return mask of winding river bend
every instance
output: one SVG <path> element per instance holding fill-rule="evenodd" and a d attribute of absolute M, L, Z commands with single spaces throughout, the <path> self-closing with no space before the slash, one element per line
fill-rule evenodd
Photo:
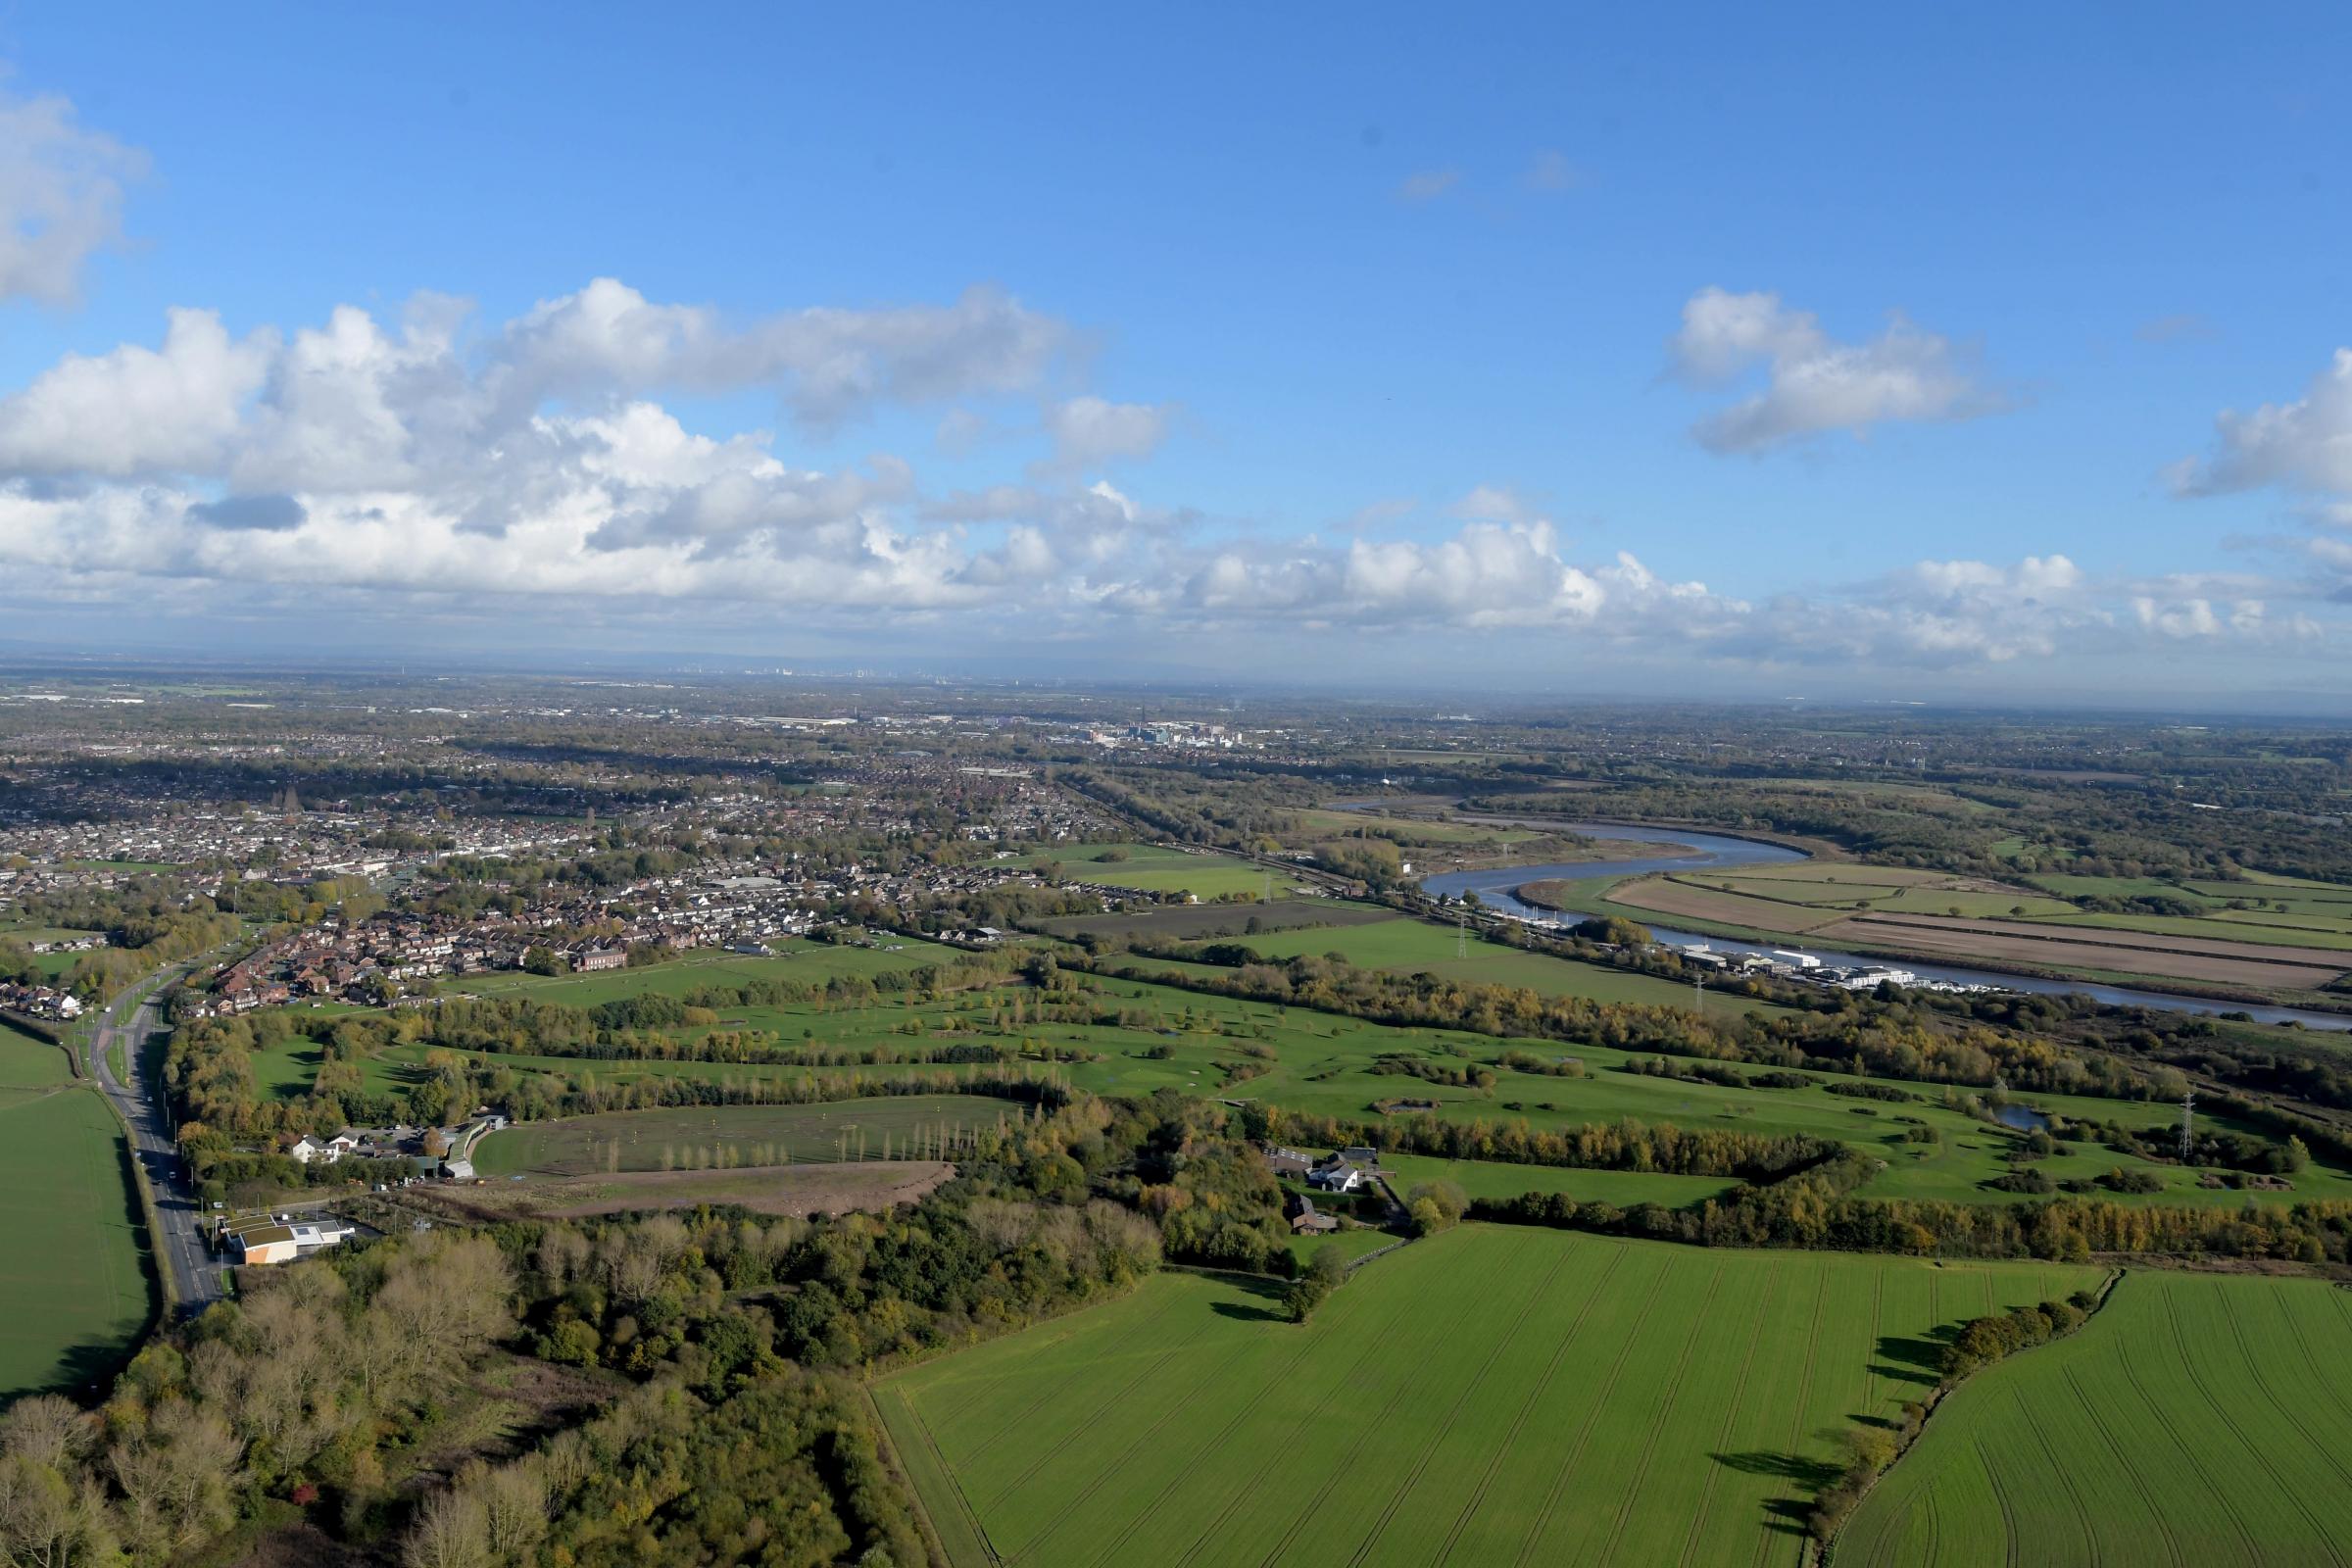
<path fill-rule="evenodd" d="M 1635 858 L 1565 863 L 1531 863 L 1438 874 L 1422 879 L 1425 893 L 1453 899 L 1474 891 L 1486 906 L 1528 918 L 1553 917 L 1516 898 L 1514 889 L 1533 881 L 1609 877 L 1796 861 L 1811 858 L 1806 853 L 1781 845 L 1674 828 L 1585 822 L 1534 822 L 1528 818 L 1461 818 L 1545 826 L 1594 839 L 1687 845 L 1692 852 L 1687 856 Z M 2082 994 L 2106 1004 L 2200 1014 L 2241 1013 L 2263 1023 L 2298 1022 L 2312 1029 L 2352 1030 L 2352 1017 L 2301 1009 L 2200 999 L 2081 981 L 2065 981 L 1905 958 L 1895 960 L 1814 947 L 1793 935 L 1778 947 L 1648 925 L 1658 942 L 1678 948 L 1703 944 L 1719 952 L 1761 955 L 1776 952 L 1804 952 L 1833 966 L 1858 966 L 1894 962 L 1924 978 L 2049 995 Z"/>

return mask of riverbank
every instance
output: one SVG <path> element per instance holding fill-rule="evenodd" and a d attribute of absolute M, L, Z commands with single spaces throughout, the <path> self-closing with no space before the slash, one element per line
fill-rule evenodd
<path fill-rule="evenodd" d="M 2082 994 L 2105 1004 L 2217 1015 L 2242 1013 L 2255 1022 L 2338 1031 L 2352 1029 L 2352 1014 L 2277 1004 L 2239 994 L 2176 989 L 2172 982 L 2135 975 L 2092 977 L 1971 955 L 1965 965 L 1886 943 L 1841 939 L 1838 950 L 1818 947 L 1802 936 L 1684 916 L 1676 929 L 1655 924 L 1649 911 L 1609 901 L 1604 894 L 1615 884 L 1640 876 L 1801 861 L 1816 858 L 1791 844 L 1645 824 L 1580 822 L 1553 825 L 1592 837 L 1649 844 L 1660 831 L 1676 832 L 1694 853 L 1685 858 L 1635 858 L 1614 861 L 1526 864 L 1423 878 L 1422 891 L 1433 898 L 1459 898 L 1474 892 L 1485 906 L 1525 919 L 1545 920 L 1562 913 L 1615 916 L 1641 923 L 1670 948 L 1702 945 L 1740 953 L 1803 952 L 1833 965 L 1857 967 L 1896 960 L 1923 978 L 2048 995 Z M 1519 889 L 1549 883 L 1551 900 L 1541 906 L 1519 897 Z"/>

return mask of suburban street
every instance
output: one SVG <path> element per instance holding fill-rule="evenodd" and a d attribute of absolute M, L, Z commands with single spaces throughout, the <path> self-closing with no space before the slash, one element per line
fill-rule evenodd
<path fill-rule="evenodd" d="M 133 1154 L 147 1177 L 164 1233 L 152 1239 L 156 1254 L 170 1271 L 181 1312 L 193 1315 L 224 1296 L 225 1267 L 210 1251 L 202 1236 L 203 1213 L 175 1150 L 159 1086 L 144 1069 L 142 1044 L 163 1025 L 159 984 L 141 991 L 126 992 L 103 1012 L 86 1051 L 90 1075 L 118 1106 L 131 1130 Z M 108 1054 L 120 1038 L 133 1082 L 124 1085 L 115 1074 Z"/>

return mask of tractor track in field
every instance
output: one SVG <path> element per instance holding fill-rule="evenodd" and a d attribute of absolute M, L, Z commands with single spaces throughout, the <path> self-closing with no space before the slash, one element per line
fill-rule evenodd
<path fill-rule="evenodd" d="M 1314 1423 L 1340 1395 L 1351 1388 L 1354 1378 L 1375 1355 L 1390 1348 L 1387 1336 L 1409 1311 L 1410 1298 L 1400 1296 L 1396 1305 L 1368 1342 L 1364 1349 L 1313 1408 L 1293 1422 L 1293 1435 L 1312 1430 Z M 1179 1560 L 1177 1568 L 1189 1568 L 1249 1494 L 1258 1477 L 1252 1473 L 1228 1488 L 1219 1509 Z M 1122 1540 L 1174 1490 L 1172 1483 L 1138 1517 L 1117 1540 Z M 1104 1560 L 1098 1554 L 1097 1564 Z"/>
<path fill-rule="evenodd" d="M 1576 1441 L 1554 1474 L 1542 1506 L 1514 1560 L 1516 1568 L 1524 1568 L 1548 1525 L 1562 1492 L 1615 1388 L 1625 1366 L 1641 1339 L 1639 1324 L 1644 1320 L 1674 1270 L 1670 1264 L 1661 1267 L 1636 1317 L 1635 1328 L 1629 1332 L 1590 1412 L 1581 1424 Z"/>
<path fill-rule="evenodd" d="M 1600 1560 L 1607 1562 L 1617 1561 L 1617 1547 L 1639 1497 L 1659 1443 L 1675 1407 L 1688 1373 L 1690 1360 L 1707 1323 L 1704 1314 L 1694 1315 L 1691 1331 L 1683 1348 L 1670 1383 L 1650 1426 L 1637 1468 L 1612 1527 Z M 1703 1299 L 1712 1299 L 1725 1266 L 1718 1262 L 1704 1293 Z"/>
<path fill-rule="evenodd" d="M 968 1410 L 983 1404 L 994 1388 L 1009 1374 L 999 1373 L 963 1379 L 956 1397 L 950 1402 L 944 1402 L 938 1413 L 942 1421 L 955 1422 Z M 1065 1324 L 1038 1348 L 1041 1352 L 1054 1349 L 1065 1344 L 1077 1333 L 1076 1329 Z M 944 1380 L 933 1388 L 957 1388 L 956 1380 Z"/>
<path fill-rule="evenodd" d="M 2132 1356 L 2132 1347 L 2128 1342 L 2119 1347 L 2118 1357 L 2128 1383 L 2146 1408 L 2155 1424 L 2171 1438 L 2175 1447 L 2188 1463 L 2191 1473 L 2203 1476 L 2196 1457 L 2162 1419 L 2159 1406 L 2143 1385 Z M 2259 1562 L 2262 1555 L 2246 1523 L 2224 1490 L 2213 1488 L 2217 1499 L 2248 1554 L 2249 1561 Z M 2174 1545 L 2175 1558 L 2180 1559 L 2177 1542 Z"/>
<path fill-rule="evenodd" d="M 2156 1494 L 2138 1467 L 2114 1438 L 2101 1411 L 2084 1391 L 2072 1366 L 2060 1369 L 2067 1386 L 2104 1448 L 2129 1478 L 2141 1502 L 2163 1539 L 2168 1558 L 2176 1568 L 2189 1568 L 2179 1540 Z"/>
<path fill-rule="evenodd" d="M 2004 1558 L 2007 1568 L 2020 1568 L 2022 1536 L 2014 1505 L 1989 1453 L 1981 1440 L 1972 1440 L 1972 1445 L 2002 1519 L 2004 1535 Z M 1935 1559 L 1931 1551 L 1930 1562 Z"/>
<path fill-rule="evenodd" d="M 1732 1434 L 1740 1410 L 1740 1399 L 1752 1369 L 1754 1356 L 1769 1308 L 1785 1272 L 1776 1258 L 1767 1273 L 1766 1286 L 1757 1305 L 1749 1343 L 1734 1384 L 1716 1447 L 1717 1451 L 1729 1451 Z M 1690 1528 L 1678 1562 L 1686 1568 L 1690 1562 L 1712 1505 L 1712 1499 L 1723 1466 L 1710 1463 Z"/>
<path fill-rule="evenodd" d="M 2345 1486 L 2347 1494 L 2352 1494 L 2352 1474 L 2325 1444 L 2314 1435 L 2293 1402 L 2281 1398 L 2272 1385 L 2260 1359 L 2247 1342 L 2243 1321 L 2234 1300 L 2225 1298 L 2223 1310 L 2229 1319 L 2233 1338 L 2246 1364 L 2252 1381 L 2273 1406 L 2295 1430 L 2302 1439 L 2306 1448 L 2318 1455 Z M 2332 1536 L 2322 1530 L 2321 1540 L 2339 1568 L 2343 1568 L 2345 1560 Z"/>
<path fill-rule="evenodd" d="M 2258 1453 L 2261 1449 L 2250 1441 L 2244 1430 L 2215 1396 L 2206 1383 L 2199 1363 L 2190 1356 L 2180 1326 L 2174 1296 L 2164 1292 L 2165 1306 L 2175 1342 L 2193 1385 L 2205 1402 L 2229 1429 L 2244 1451 Z M 2332 1542 L 2332 1535 L 2292 1490 L 2286 1490 L 2285 1494 L 2322 1542 Z"/>
<path fill-rule="evenodd" d="M 1343 1479 L 1353 1467 L 1356 1458 L 1414 1385 L 1409 1373 L 1398 1384 L 1379 1412 L 1365 1424 L 1340 1463 L 1333 1468 L 1306 1505 L 1296 1513 L 1284 1533 L 1259 1560 L 1258 1568 L 1266 1568 L 1277 1559 Z"/>
<path fill-rule="evenodd" d="M 1509 1428 L 1490 1459 L 1472 1494 L 1457 1515 L 1437 1560 L 1441 1568 L 1449 1561 L 1467 1525 L 1481 1507 L 1500 1464 L 1513 1449 L 1526 1421 L 1547 1388 L 1594 1306 L 1606 1293 L 1608 1283 L 1628 1253 L 1621 1248 L 1595 1281 L 1592 1290 L 1558 1344 L 1541 1378 L 1524 1399 Z"/>
<path fill-rule="evenodd" d="M 2057 1476 L 2073 1506 L 2075 1518 L 2082 1531 L 2089 1553 L 2086 1568 L 2102 1568 L 2103 1562 L 2095 1521 L 2099 1516 L 2087 1507 L 2072 1476 L 2062 1466 L 2039 1424 L 2033 1420 L 2021 1401 L 2012 1393 L 2011 1400 L 2020 1422 L 2031 1434 L 2043 1455 L 2047 1473 Z"/>
<path fill-rule="evenodd" d="M 1031 1539 L 1023 1550 L 1004 1560 L 1008 1564 L 1018 1563 L 1050 1538 L 1114 1475 L 1166 1425 L 1184 1411 L 1209 1387 L 1207 1380 L 1196 1385 L 1134 1437 L 1108 1463 L 1098 1470 L 1093 1479 L 1066 1499 L 1061 1506 Z M 1092 1429 L 1100 1413 L 1070 1437 L 1071 1442 Z M 1193 1342 L 1189 1339 L 1161 1359 L 1171 1359 Z"/>
<path fill-rule="evenodd" d="M 939 1447 L 935 1436 L 912 1400 L 899 1391 L 893 1391 L 926 1448 L 948 1483 L 958 1510 L 992 1564 L 1002 1564 L 1004 1560 L 965 1493 L 960 1480 Z"/>
<path fill-rule="evenodd" d="M 1808 1327 L 1806 1339 L 1807 1350 L 1796 1397 L 1791 1403 L 1792 1417 L 1788 1448 L 1792 1455 L 1801 1436 L 1818 1354 L 1820 1327 L 1829 1287 L 1828 1275 L 1824 1272 L 1817 1284 L 1813 1314 Z M 1768 1532 L 1759 1543 L 1752 1562 L 1759 1568 L 1768 1561 L 1774 1544 Z M 1936 1285 L 1931 1286 L 1931 1314 L 1941 1319 Z"/>
<path fill-rule="evenodd" d="M 2225 1308 L 2235 1341 L 2256 1386 L 2304 1440 L 2306 1446 L 2320 1455 L 2345 1486 L 2347 1495 L 2352 1495 L 2352 1473 L 2310 1429 L 2292 1401 L 2280 1397 L 2248 1342 L 2242 1317 L 2232 1301 Z"/>
<path fill-rule="evenodd" d="M 1089 1363 L 1081 1361 L 1072 1366 L 1059 1377 L 1049 1381 L 1045 1389 L 985 1437 L 972 1446 L 973 1451 L 985 1451 L 994 1447 L 1007 1435 L 1018 1428 L 1066 1387 L 1082 1380 Z M 1115 1344 L 1123 1345 L 1135 1339 L 1172 1311 L 1180 1298 L 1172 1297 L 1168 1302 L 1142 1322 L 1129 1329 Z"/>
<path fill-rule="evenodd" d="M 1387 1506 L 1348 1559 L 1349 1568 L 1359 1568 L 1403 1504 L 1451 1431 L 1460 1414 L 1505 1349 L 1519 1335 L 1534 1309 L 1567 1262 L 1570 1254 L 1564 1250 L 1531 1293 L 1504 1334 L 1498 1335 L 1475 1374 L 1465 1381 L 1435 1435 L 1424 1445 L 1409 1475 L 1393 1492 Z"/>
<path fill-rule="evenodd" d="M 1884 1294 L 1886 1268 L 1874 1270 L 1872 1314 L 1870 1336 L 1870 1353 L 1865 1356 L 1865 1375 L 1864 1403 L 1866 1408 L 1875 1408 L 1878 1401 L 1878 1386 L 1881 1379 L 1875 1367 L 1882 1336 Z"/>
<path fill-rule="evenodd" d="M 994 1508 L 1029 1482 L 1039 1470 L 1090 1431 L 1105 1412 L 1116 1407 L 1129 1394 L 1182 1354 L 1207 1331 L 1206 1323 L 1150 1362 L 1123 1385 L 1077 1427 L 1032 1460 L 1024 1470 L 988 1499 L 987 1506 Z"/>
<path fill-rule="evenodd" d="M 2295 1313 L 2288 1309 L 2284 1298 L 2271 1297 L 2272 1300 L 2291 1332 L 2315 1380 L 2326 1388 L 2330 1402 L 2348 1419 L 2352 1419 L 2352 1400 L 2348 1400 L 2324 1370 L 2324 1364 L 2313 1349 L 2305 1327 Z M 2341 1298 L 2352 1294 L 2336 1291 L 2330 1293 Z"/>

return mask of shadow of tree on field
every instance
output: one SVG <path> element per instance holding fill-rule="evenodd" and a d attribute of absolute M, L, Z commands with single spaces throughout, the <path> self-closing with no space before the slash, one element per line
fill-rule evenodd
<path fill-rule="evenodd" d="M 1875 1365 L 1870 1369 L 1877 1375 L 1906 1381 L 1933 1384 L 1940 1379 L 1946 1348 L 1959 1337 L 1959 1325 L 1940 1325 L 1918 1337 L 1892 1335 L 1883 1336 L 1878 1340 L 1877 1352 L 1888 1365 Z"/>
<path fill-rule="evenodd" d="M 105 1391 L 127 1364 L 135 1348 L 120 1342 L 90 1341 L 73 1345 L 61 1352 L 45 1386 L 49 1391 L 77 1396 Z M 0 1391 L 0 1403 L 5 1403 L 14 1395 Z M 38 1392 L 29 1388 L 18 1392 Z"/>
<path fill-rule="evenodd" d="M 1838 1465 L 1801 1455 L 1759 1450 L 1731 1453 L 1716 1453 L 1709 1456 L 1716 1462 L 1740 1473 L 1765 1476 L 1790 1481 L 1815 1492 L 1838 1480 L 1842 1473 Z"/>
<path fill-rule="evenodd" d="M 1260 1279 L 1228 1276 L 1224 1281 L 1248 1297 L 1249 1300 L 1218 1299 L 1212 1303 L 1211 1310 L 1220 1315 L 1245 1321 L 1289 1321 L 1289 1315 L 1282 1305 L 1287 1287 L 1281 1283 Z"/>
<path fill-rule="evenodd" d="M 1288 1321 L 1288 1314 L 1277 1306 L 1222 1300 L 1213 1303 L 1212 1310 L 1220 1315 L 1245 1321 L 1257 1322 L 1270 1321 L 1279 1322 Z"/>
<path fill-rule="evenodd" d="M 1767 1529 L 1775 1533 L 1799 1536 L 1808 1534 L 1813 1504 L 1809 1498 L 1841 1477 L 1839 1466 L 1801 1455 L 1759 1450 L 1709 1455 L 1718 1463 L 1744 1474 L 1764 1476 L 1792 1482 L 1807 1494 L 1803 1496 L 1767 1498 L 1763 1506 Z"/>

